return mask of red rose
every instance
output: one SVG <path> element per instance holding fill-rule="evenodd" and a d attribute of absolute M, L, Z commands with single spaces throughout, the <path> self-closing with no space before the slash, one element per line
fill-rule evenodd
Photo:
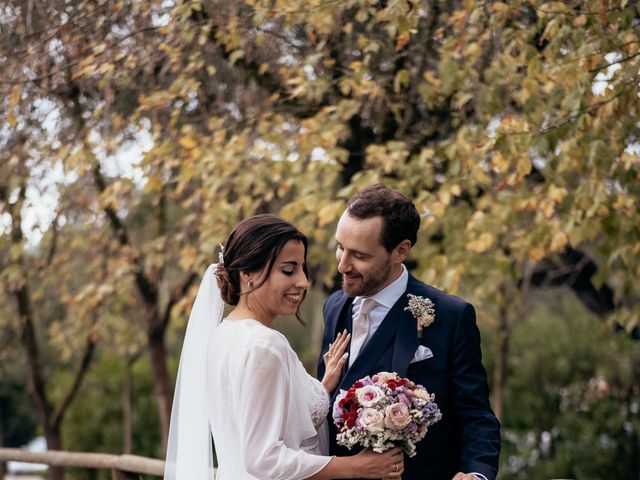
<path fill-rule="evenodd" d="M 355 414 L 350 413 L 346 415 L 346 418 L 345 423 L 348 428 L 353 428 L 355 424 L 355 422 L 357 418 L 357 413 Z"/>
<path fill-rule="evenodd" d="M 352 388 L 355 389 L 363 387 L 364 385 L 361 381 L 357 381 L 353 384 Z"/>

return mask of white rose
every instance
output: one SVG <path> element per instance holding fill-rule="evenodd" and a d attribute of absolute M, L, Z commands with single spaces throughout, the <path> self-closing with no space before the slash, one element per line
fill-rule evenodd
<path fill-rule="evenodd" d="M 385 426 L 384 419 L 384 414 L 376 409 L 370 408 L 365 408 L 361 413 L 359 418 L 360 424 L 364 430 L 371 432 L 382 432 Z"/>
<path fill-rule="evenodd" d="M 366 385 L 356 390 L 356 394 L 359 404 L 363 407 L 367 408 L 375 406 L 384 396 L 383 391 L 379 388 L 373 385 Z"/>
<path fill-rule="evenodd" d="M 397 373 L 391 372 L 379 372 L 379 373 L 373 376 L 372 379 L 375 382 L 379 382 L 384 383 L 391 379 L 397 379 L 398 377 Z"/>
<path fill-rule="evenodd" d="M 411 416 L 408 407 L 403 403 L 395 403 L 385 408 L 385 416 L 384 421 L 387 428 L 394 430 L 401 430 L 411 422 Z"/>
<path fill-rule="evenodd" d="M 406 391 L 407 395 L 410 396 L 426 401 L 431 401 L 431 396 L 427 391 L 426 389 L 417 388 L 414 390 L 410 390 Z"/>

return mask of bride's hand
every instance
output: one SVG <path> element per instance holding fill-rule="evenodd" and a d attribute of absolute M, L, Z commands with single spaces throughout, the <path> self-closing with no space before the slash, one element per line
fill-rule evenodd
<path fill-rule="evenodd" d="M 363 478 L 385 479 L 400 478 L 404 470 L 404 456 L 402 452 L 399 448 L 394 448 L 382 453 L 376 453 L 369 449 L 364 450 L 353 457 L 358 460 L 356 466 L 358 475 Z"/>
<path fill-rule="evenodd" d="M 332 393 L 338 385 L 343 368 L 347 360 L 348 356 L 346 352 L 351 336 L 345 329 L 343 332 L 340 332 L 333 343 L 329 345 L 329 349 L 323 356 L 325 367 L 325 372 L 322 383 L 328 393 Z"/>

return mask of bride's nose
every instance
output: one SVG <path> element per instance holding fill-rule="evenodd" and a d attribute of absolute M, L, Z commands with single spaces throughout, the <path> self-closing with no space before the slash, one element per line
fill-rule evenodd
<path fill-rule="evenodd" d="M 296 281 L 295 286 L 298 288 L 307 290 L 310 284 L 304 272 L 299 272 L 296 278 Z"/>

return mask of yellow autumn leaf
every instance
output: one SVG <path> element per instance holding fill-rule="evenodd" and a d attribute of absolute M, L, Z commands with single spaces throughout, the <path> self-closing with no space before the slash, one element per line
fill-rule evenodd
<path fill-rule="evenodd" d="M 528 156 L 521 156 L 517 162 L 517 173 L 520 178 L 524 177 L 530 173 L 532 168 L 532 163 Z"/>
<path fill-rule="evenodd" d="M 557 187 L 552 185 L 549 189 L 548 196 L 548 198 L 552 200 L 557 203 L 561 203 L 566 197 L 568 193 L 566 189 L 561 187 Z"/>
<path fill-rule="evenodd" d="M 324 227 L 337 219 L 341 212 L 341 202 L 332 202 L 325 205 L 319 210 L 317 218 L 317 223 L 318 227 Z"/>
<path fill-rule="evenodd" d="M 490 233 L 486 232 L 481 234 L 478 238 L 470 242 L 466 246 L 467 250 L 471 251 L 475 253 L 483 253 L 489 250 L 493 246 L 494 242 L 494 236 Z"/>
<path fill-rule="evenodd" d="M 587 23 L 587 16 L 585 15 L 578 15 L 573 21 L 573 26 L 576 27 L 584 27 Z"/>
<path fill-rule="evenodd" d="M 449 205 L 451 201 L 451 194 L 449 191 L 443 190 L 438 193 L 439 200 L 445 205 Z"/>
<path fill-rule="evenodd" d="M 551 242 L 550 249 L 553 252 L 559 252 L 563 251 L 567 244 L 568 244 L 569 240 L 567 236 L 564 232 L 557 232 L 553 237 Z"/>
<path fill-rule="evenodd" d="M 491 162 L 494 167 L 499 171 L 497 172 L 503 173 L 507 171 L 509 167 L 509 163 L 500 152 L 496 152 L 491 159 Z"/>
<path fill-rule="evenodd" d="M 497 2 L 493 3 L 491 8 L 494 13 L 503 13 L 508 11 L 509 10 L 509 6 L 505 3 L 501 2 Z"/>
<path fill-rule="evenodd" d="M 426 71 L 423 75 L 424 80 L 428 82 L 431 85 L 436 88 L 439 88 L 441 85 L 441 81 L 436 75 L 433 71 Z"/>
<path fill-rule="evenodd" d="M 555 203 L 549 199 L 545 199 L 545 200 L 541 202 L 539 207 L 539 211 L 545 219 L 549 219 L 554 215 L 556 210 L 555 207 Z"/>
<path fill-rule="evenodd" d="M 472 42 L 466 47 L 464 51 L 464 55 L 468 57 L 476 57 L 481 53 L 481 49 L 477 42 Z"/>
<path fill-rule="evenodd" d="M 15 108 L 18 104 L 20 100 L 22 92 L 22 89 L 20 85 L 14 85 L 11 90 L 9 98 L 9 111 L 7 120 L 11 128 L 15 127 L 17 123 L 17 118 L 15 114 Z"/>
<path fill-rule="evenodd" d="M 184 148 L 189 149 L 195 148 L 198 144 L 194 138 L 190 135 L 184 135 L 186 136 L 182 136 L 179 140 L 179 144 Z"/>

